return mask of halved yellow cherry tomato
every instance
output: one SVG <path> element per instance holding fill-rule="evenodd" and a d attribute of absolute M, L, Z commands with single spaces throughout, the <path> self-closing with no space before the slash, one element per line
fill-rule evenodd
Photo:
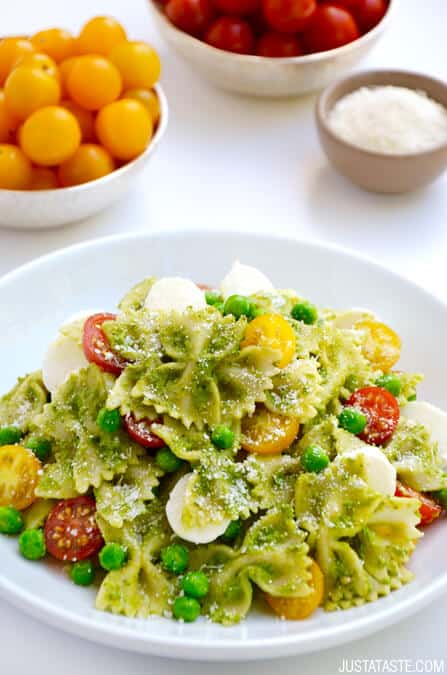
<path fill-rule="evenodd" d="M 297 436 L 299 429 L 299 422 L 297 418 L 280 415 L 270 411 L 263 406 L 258 406 L 253 415 L 242 420 L 242 437 L 241 444 L 244 450 L 251 453 L 263 454 L 263 455 L 280 453 L 288 448 Z"/>
<path fill-rule="evenodd" d="M 355 324 L 355 329 L 363 331 L 365 335 L 365 340 L 363 346 L 363 352 L 365 357 L 373 364 L 385 372 L 389 371 L 398 361 L 400 357 L 402 343 L 400 338 L 391 328 L 384 324 L 374 320 L 366 319 L 360 321 Z"/>
<path fill-rule="evenodd" d="M 37 485 L 41 464 L 32 451 L 18 445 L 8 445 L 0 447 L 0 506 L 12 506 L 19 510 L 23 510 L 30 506 L 35 500 L 35 489 Z"/>
<path fill-rule="evenodd" d="M 317 563 L 313 560 L 310 570 L 312 577 L 311 583 L 313 591 L 308 595 L 303 597 L 275 597 L 269 594 L 265 594 L 266 600 L 275 613 L 282 618 L 290 620 L 301 620 L 310 616 L 318 607 L 322 603 L 324 592 L 324 577 Z"/>
<path fill-rule="evenodd" d="M 270 348 L 278 351 L 281 355 L 277 365 L 279 368 L 283 368 L 289 364 L 295 356 L 296 350 L 296 336 L 290 324 L 279 314 L 268 313 L 259 316 L 248 324 L 243 341 L 241 346 L 257 345 Z"/>

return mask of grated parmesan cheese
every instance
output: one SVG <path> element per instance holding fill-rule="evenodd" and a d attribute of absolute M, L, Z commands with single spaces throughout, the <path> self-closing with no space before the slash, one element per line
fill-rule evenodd
<path fill-rule="evenodd" d="M 379 86 L 377 87 L 362 87 L 340 99 L 334 106 L 329 115 L 329 126 L 342 139 L 363 149 L 390 154 L 402 154 L 423 151 L 447 143 L 447 109 L 442 105 L 429 98 L 425 92 L 396 86 Z"/>

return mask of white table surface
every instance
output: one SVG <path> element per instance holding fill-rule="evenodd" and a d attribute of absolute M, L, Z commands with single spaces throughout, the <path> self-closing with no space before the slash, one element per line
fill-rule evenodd
<path fill-rule="evenodd" d="M 424 192 L 393 197 L 369 195 L 351 186 L 328 167 L 317 140 L 313 119 L 314 96 L 298 100 L 272 102 L 237 97 L 217 91 L 194 75 L 159 39 L 147 15 L 144 0 L 2 0 L 1 33 L 29 33 L 48 25 L 63 25 L 76 31 L 91 14 L 111 13 L 123 22 L 132 36 L 150 41 L 159 49 L 164 64 L 163 81 L 170 104 L 171 118 L 167 136 L 141 182 L 125 201 L 94 218 L 64 229 L 31 233 L 0 230 L 0 275 L 32 258 L 85 239 L 126 231 L 186 228 L 212 229 L 239 228 L 249 231 L 277 232 L 334 242 L 365 253 L 409 277 L 447 299 L 447 175 Z M 447 597 L 443 596 L 435 604 L 391 629 L 347 646 L 314 655 L 253 664 L 202 664 L 163 660 L 97 646 L 49 628 L 0 601 L 0 672 L 6 675 L 77 675 L 84 674 L 131 675 L 226 674 L 248 673 L 289 675 L 300 672 L 309 675 L 337 673 L 343 659 L 408 659 L 445 658 L 447 654 L 445 624 Z M 362 67 L 403 67 L 445 77 L 447 61 L 446 34 L 447 0 L 401 0 L 394 25 Z"/>

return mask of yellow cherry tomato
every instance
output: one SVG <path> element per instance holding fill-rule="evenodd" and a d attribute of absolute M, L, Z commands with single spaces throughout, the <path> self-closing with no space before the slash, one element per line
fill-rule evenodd
<path fill-rule="evenodd" d="M 19 510 L 23 510 L 30 506 L 35 500 L 35 491 L 38 481 L 38 477 L 41 466 L 39 461 L 31 451 L 21 446 L 15 445 L 7 445 L 0 447 L 0 506 L 11 506 Z"/>
<path fill-rule="evenodd" d="M 129 98 L 137 100 L 143 104 L 149 112 L 152 118 L 154 125 L 158 124 L 161 112 L 159 99 L 156 93 L 153 89 L 149 90 L 145 89 L 130 89 L 123 94 L 123 98 Z"/>
<path fill-rule="evenodd" d="M 63 29 L 55 28 L 39 31 L 31 39 L 36 51 L 45 53 L 49 56 L 57 63 L 76 55 L 76 41 L 72 34 Z"/>
<path fill-rule="evenodd" d="M 0 143 L 9 143 L 13 142 L 15 134 L 20 122 L 17 118 L 13 116 L 6 106 L 4 92 L 0 89 Z"/>
<path fill-rule="evenodd" d="M 100 56 L 90 55 L 92 56 L 82 56 L 76 59 L 68 76 L 67 87 L 70 97 L 77 103 L 85 109 L 93 111 L 98 110 L 118 99 L 122 90 L 122 83 L 119 71 L 114 64 L 105 58 Z"/>
<path fill-rule="evenodd" d="M 280 415 L 269 410 L 263 406 L 258 406 L 252 416 L 246 417 L 242 420 L 242 438 L 241 442 L 242 448 L 248 452 L 265 455 L 272 454 L 278 454 L 290 447 L 297 435 L 299 430 L 299 422 L 296 417 L 292 417 Z"/>
<path fill-rule="evenodd" d="M 283 368 L 289 364 L 293 359 L 296 353 L 296 336 L 290 324 L 279 314 L 267 313 L 257 317 L 248 324 L 243 341 L 240 346 L 257 345 L 270 348 L 279 351 L 280 357 L 277 364 L 279 368 Z"/>
<path fill-rule="evenodd" d="M 91 142 L 95 140 L 95 134 L 94 123 L 95 119 L 92 112 L 84 109 L 76 103 L 70 100 L 63 100 L 60 104 L 62 107 L 70 111 L 77 119 L 81 129 L 82 137 L 82 142 Z"/>
<path fill-rule="evenodd" d="M 19 57 L 15 63 L 14 68 L 21 67 L 26 67 L 37 68 L 41 70 L 45 73 L 59 80 L 59 71 L 56 63 L 50 56 L 40 53 L 31 53 Z"/>
<path fill-rule="evenodd" d="M 36 167 L 32 171 L 31 184 L 30 182 L 29 189 L 35 191 L 40 190 L 44 190 L 55 189 L 60 187 L 58 179 L 56 174 L 54 170 L 48 168 Z"/>
<path fill-rule="evenodd" d="M 151 139 L 153 131 L 153 122 L 147 110 L 140 102 L 130 99 L 123 99 L 104 107 L 99 113 L 96 119 L 96 134 L 101 143 L 110 153 L 114 157 L 120 160 L 129 161 L 142 154 L 147 147 Z"/>
<path fill-rule="evenodd" d="M 363 346 L 363 352 L 365 357 L 374 365 L 385 372 L 389 371 L 398 361 L 400 357 L 402 344 L 399 336 L 389 327 L 385 324 L 374 320 L 366 319 L 360 321 L 355 324 L 355 329 L 360 330 L 364 332 L 365 338 Z"/>
<path fill-rule="evenodd" d="M 75 153 L 75 154 L 60 166 L 58 172 L 59 181 L 63 187 L 68 187 L 78 185 L 98 179 L 112 172 L 115 168 L 115 164 L 113 159 L 109 153 L 103 147 L 93 144 L 82 144 Z"/>
<path fill-rule="evenodd" d="M 14 69 L 8 77 L 6 82 L 4 91 L 6 104 L 11 113 L 21 120 L 25 120 L 28 117 L 35 111 L 46 106 L 55 105 L 60 101 L 60 86 L 58 80 L 41 69 L 34 67 L 19 67 Z"/>
<path fill-rule="evenodd" d="M 145 88 L 150 90 L 160 77 L 161 67 L 160 60 L 156 51 L 148 45 L 142 42 L 123 42 L 114 48 L 110 54 L 110 59 L 120 71 L 125 89 Z"/>
<path fill-rule="evenodd" d="M 77 49 L 79 54 L 98 54 L 108 56 L 114 47 L 127 40 L 126 32 L 121 24 L 112 17 L 104 16 L 99 16 L 93 18 L 84 25 L 77 40 Z"/>
<path fill-rule="evenodd" d="M 28 189 L 31 179 L 32 167 L 29 160 L 20 149 L 14 145 L 8 144 L 0 144 L 0 189 L 19 190 L 24 190 Z"/>
<path fill-rule="evenodd" d="M 59 75 L 59 79 L 61 87 L 61 96 L 64 97 L 68 95 L 68 90 L 67 86 L 68 78 L 70 74 L 74 64 L 76 60 L 76 57 L 72 57 L 63 61 L 58 65 Z"/>
<path fill-rule="evenodd" d="M 3 85 L 15 64 L 20 57 L 35 52 L 35 48 L 30 40 L 22 38 L 6 38 L 0 41 L 0 86 L 4 86 Z"/>
<path fill-rule="evenodd" d="M 312 577 L 311 583 L 312 587 L 312 591 L 309 595 L 302 597 L 275 597 L 269 594 L 265 594 L 266 600 L 277 616 L 284 619 L 293 620 L 301 620 L 308 617 L 319 607 L 322 602 L 324 594 L 324 577 L 319 567 L 315 561 L 313 561 L 310 570 Z"/>
<path fill-rule="evenodd" d="M 78 121 L 72 113 L 60 106 L 51 106 L 41 109 L 32 114 L 26 121 L 20 131 L 20 144 L 23 151 L 35 164 L 46 166 L 56 166 L 65 161 L 75 153 L 81 142 L 81 131 Z"/>

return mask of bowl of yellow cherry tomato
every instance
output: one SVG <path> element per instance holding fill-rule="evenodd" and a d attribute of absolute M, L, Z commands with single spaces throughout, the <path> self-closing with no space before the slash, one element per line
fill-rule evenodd
<path fill-rule="evenodd" d="M 161 65 L 157 52 L 149 44 L 130 40 L 121 24 L 111 17 L 99 16 L 88 21 L 77 36 L 59 28 L 43 30 L 30 37 L 7 37 L 0 41 L 0 225 L 18 228 L 54 227 L 83 219 L 105 208 L 124 195 L 131 187 L 153 153 L 165 131 L 168 119 L 167 101 L 159 83 Z"/>

